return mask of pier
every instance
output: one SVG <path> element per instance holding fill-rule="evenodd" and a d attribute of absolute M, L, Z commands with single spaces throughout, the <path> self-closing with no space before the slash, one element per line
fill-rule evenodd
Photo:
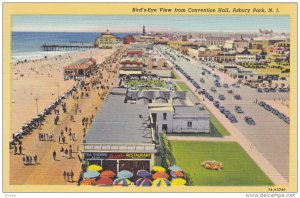
<path fill-rule="evenodd" d="M 92 45 L 87 46 L 81 45 L 42 45 L 41 47 L 42 51 L 71 51 L 88 50 L 93 49 L 96 47 L 94 46 L 90 46 Z"/>

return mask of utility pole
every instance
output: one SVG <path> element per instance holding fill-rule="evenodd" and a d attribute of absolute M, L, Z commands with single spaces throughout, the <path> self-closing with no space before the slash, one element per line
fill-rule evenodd
<path fill-rule="evenodd" d="M 36 108 L 37 114 L 38 116 L 38 103 L 39 97 L 36 96 L 35 98 L 36 104 Z"/>
<path fill-rule="evenodd" d="M 59 91 L 60 84 L 58 82 L 56 85 L 58 89 L 58 97 L 57 97 L 59 100 L 59 94 L 60 96 Z"/>

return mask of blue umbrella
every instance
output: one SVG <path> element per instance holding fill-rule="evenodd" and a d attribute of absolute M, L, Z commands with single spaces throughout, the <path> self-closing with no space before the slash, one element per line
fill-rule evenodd
<path fill-rule="evenodd" d="M 86 172 L 85 172 L 83 177 L 86 178 L 94 178 L 99 176 L 101 174 L 99 172 L 95 171 L 88 171 Z"/>
<path fill-rule="evenodd" d="M 133 175 L 133 173 L 129 171 L 125 170 L 120 171 L 117 175 L 117 177 L 122 178 L 131 178 Z"/>
<path fill-rule="evenodd" d="M 180 167 L 176 165 L 173 165 L 167 169 L 174 171 L 176 170 L 179 171 L 183 171 Z"/>
<path fill-rule="evenodd" d="M 143 178 L 145 178 L 151 176 L 151 173 L 145 170 L 138 170 L 137 172 L 137 176 L 139 176 Z"/>

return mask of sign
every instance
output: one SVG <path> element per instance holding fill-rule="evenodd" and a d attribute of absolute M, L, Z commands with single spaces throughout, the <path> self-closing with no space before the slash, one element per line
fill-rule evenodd
<path fill-rule="evenodd" d="M 151 159 L 151 154 L 149 153 L 99 153 L 88 152 L 84 153 L 84 158 L 87 159 Z"/>

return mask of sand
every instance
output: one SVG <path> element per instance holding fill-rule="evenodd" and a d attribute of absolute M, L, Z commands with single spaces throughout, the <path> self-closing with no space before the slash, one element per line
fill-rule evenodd
<path fill-rule="evenodd" d="M 82 58 L 88 58 L 92 57 L 97 60 L 97 63 L 101 63 L 107 57 L 113 53 L 116 49 L 96 49 L 92 51 L 87 51 L 73 52 L 57 56 L 47 59 L 33 60 L 13 65 L 12 84 L 13 89 L 12 98 L 12 133 L 20 130 L 23 125 L 37 115 L 36 98 L 38 98 L 37 102 L 38 112 L 40 112 L 58 98 L 58 94 L 61 95 L 77 83 L 72 80 L 64 81 L 63 74 L 63 67 Z"/>

